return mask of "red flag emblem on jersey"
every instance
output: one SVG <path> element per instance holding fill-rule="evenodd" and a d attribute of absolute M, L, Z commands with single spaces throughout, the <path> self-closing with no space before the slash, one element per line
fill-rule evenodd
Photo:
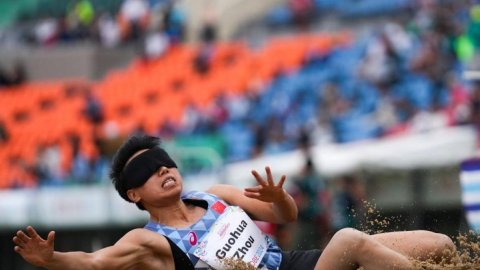
<path fill-rule="evenodd" d="M 224 211 L 226 207 L 226 205 L 219 201 L 218 201 L 214 203 L 211 208 L 213 209 L 211 210 L 213 210 L 219 214 L 222 214 Z"/>

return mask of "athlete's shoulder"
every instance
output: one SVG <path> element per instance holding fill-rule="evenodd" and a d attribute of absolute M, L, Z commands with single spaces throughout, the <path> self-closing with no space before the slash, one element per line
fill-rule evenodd
<path fill-rule="evenodd" d="M 218 196 L 216 194 L 206 191 L 207 192 L 199 191 L 191 191 L 182 195 L 182 199 L 194 199 L 207 200 L 211 199 L 216 200 L 218 199 Z"/>
<path fill-rule="evenodd" d="M 209 188 L 206 192 L 215 196 L 229 203 L 236 201 L 239 197 L 243 196 L 243 192 L 239 189 L 231 185 L 221 184 L 216 184 Z"/>
<path fill-rule="evenodd" d="M 162 235 L 143 228 L 137 228 L 132 230 L 125 234 L 119 242 L 133 244 L 143 247 L 153 248 L 159 250 L 157 249 L 168 251 L 169 249 L 169 244 L 166 238 Z"/>

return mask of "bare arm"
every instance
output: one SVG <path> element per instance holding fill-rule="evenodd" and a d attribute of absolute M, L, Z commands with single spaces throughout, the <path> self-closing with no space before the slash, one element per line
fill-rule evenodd
<path fill-rule="evenodd" d="M 253 169 L 252 173 L 259 185 L 253 187 L 247 188 L 243 191 L 235 187 L 228 185 L 215 185 L 207 191 L 216 195 L 232 205 L 237 205 L 243 209 L 255 219 L 275 223 L 285 223 L 295 221 L 297 217 L 298 210 L 293 199 L 282 187 L 286 177 L 282 176 L 277 185 L 273 179 L 270 168 L 266 166 L 265 170 L 267 175 L 266 180 Z"/>
<path fill-rule="evenodd" d="M 14 249 L 18 253 L 28 262 L 36 266 L 42 267 L 51 270 L 95 270 L 99 269 L 104 270 L 134 269 L 145 265 L 145 261 L 153 261 L 148 259 L 155 258 L 154 263 L 160 269 L 164 269 L 168 263 L 168 256 L 171 256 L 169 244 L 165 238 L 161 236 L 148 231 L 140 229 L 134 230 L 128 233 L 112 246 L 97 251 L 92 253 L 78 252 L 60 252 L 54 251 L 54 232 L 50 232 L 46 240 L 40 237 L 32 227 L 27 227 L 27 234 L 19 230 L 13 240 L 16 245 Z"/>

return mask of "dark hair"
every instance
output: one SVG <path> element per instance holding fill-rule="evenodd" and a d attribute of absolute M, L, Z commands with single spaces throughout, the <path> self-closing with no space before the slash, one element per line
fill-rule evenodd
<path fill-rule="evenodd" d="M 123 176 L 124 168 L 126 165 L 128 160 L 137 152 L 144 149 L 150 149 L 159 146 L 161 142 L 159 138 L 151 136 L 141 134 L 137 134 L 129 137 L 119 148 L 113 158 L 110 173 L 111 180 L 120 196 L 127 201 L 132 202 L 128 197 L 127 190 L 124 190 Z M 145 210 L 144 206 L 140 203 L 136 203 L 137 207 L 142 210 Z"/>

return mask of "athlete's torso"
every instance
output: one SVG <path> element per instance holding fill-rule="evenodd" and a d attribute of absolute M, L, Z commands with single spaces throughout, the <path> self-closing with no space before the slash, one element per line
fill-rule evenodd
<path fill-rule="evenodd" d="M 184 228 L 176 228 L 160 224 L 150 221 L 144 228 L 166 236 L 173 243 L 186 255 L 196 270 L 203 270 L 210 269 L 209 266 L 197 258 L 193 253 L 197 247 L 199 242 L 209 231 L 212 226 L 228 205 L 225 201 L 212 194 L 201 192 L 192 192 L 182 195 L 182 200 L 200 207 L 206 208 L 205 214 L 196 222 Z M 281 261 L 281 250 L 272 239 L 268 238 L 268 245 L 267 252 L 261 262 L 260 267 L 265 267 L 273 270 L 278 269 Z M 172 248 L 172 253 L 174 252 L 174 248 Z"/>

